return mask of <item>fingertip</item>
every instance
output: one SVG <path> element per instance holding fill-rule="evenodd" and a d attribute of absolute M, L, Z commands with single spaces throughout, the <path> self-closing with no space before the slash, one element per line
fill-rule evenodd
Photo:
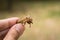
<path fill-rule="evenodd" d="M 20 19 L 17 17 L 11 17 L 13 18 L 4 19 L 7 21 L 12 24 L 14 24 Z"/>
<path fill-rule="evenodd" d="M 21 24 L 16 24 L 13 26 L 12 27 L 9 31 L 4 39 L 7 40 L 8 39 L 12 40 L 13 39 L 18 39 L 20 35 L 21 36 L 22 35 L 25 29 L 25 27 Z"/>
<path fill-rule="evenodd" d="M 5 29 L 9 28 L 14 25 L 16 24 L 16 22 L 20 19 L 17 17 L 11 17 L 13 18 L 9 18 L 1 20 L 0 21 L 0 31 L 4 30 Z"/>
<path fill-rule="evenodd" d="M 15 30 L 16 28 L 17 32 L 22 33 L 25 29 L 24 25 L 20 23 L 15 25 Z"/>
<path fill-rule="evenodd" d="M 8 21 L 9 25 L 13 25 L 17 23 L 16 22 L 20 19 L 17 17 L 12 17 L 14 18 L 9 18 L 5 21 Z"/>

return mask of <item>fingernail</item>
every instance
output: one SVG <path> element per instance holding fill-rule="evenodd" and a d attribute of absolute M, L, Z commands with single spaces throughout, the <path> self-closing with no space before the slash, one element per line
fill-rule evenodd
<path fill-rule="evenodd" d="M 20 23 L 21 24 L 16 24 L 16 30 L 20 33 L 23 29 L 23 25 Z"/>

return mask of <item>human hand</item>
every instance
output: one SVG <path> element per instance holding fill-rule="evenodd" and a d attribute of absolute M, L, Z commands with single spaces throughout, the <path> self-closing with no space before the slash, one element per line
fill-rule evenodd
<path fill-rule="evenodd" d="M 24 25 L 23 25 L 20 23 L 16 24 L 16 22 L 20 19 L 16 17 L 12 18 L 10 18 L 2 20 L 0 20 L 0 40 L 17 40 L 19 36 L 21 36 L 23 33 L 25 29 Z"/>

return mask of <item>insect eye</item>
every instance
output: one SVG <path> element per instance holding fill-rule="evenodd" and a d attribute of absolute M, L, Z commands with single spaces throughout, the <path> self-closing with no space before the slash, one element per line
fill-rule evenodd
<path fill-rule="evenodd" d="M 33 22 L 31 21 L 27 21 L 28 24 L 31 24 Z"/>

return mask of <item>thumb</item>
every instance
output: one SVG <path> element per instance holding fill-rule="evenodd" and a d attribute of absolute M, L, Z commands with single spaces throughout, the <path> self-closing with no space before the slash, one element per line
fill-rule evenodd
<path fill-rule="evenodd" d="M 19 36 L 21 36 L 23 33 L 25 28 L 23 24 L 22 26 L 21 22 L 20 24 L 15 24 L 9 31 L 4 39 L 5 40 L 17 40 Z"/>

